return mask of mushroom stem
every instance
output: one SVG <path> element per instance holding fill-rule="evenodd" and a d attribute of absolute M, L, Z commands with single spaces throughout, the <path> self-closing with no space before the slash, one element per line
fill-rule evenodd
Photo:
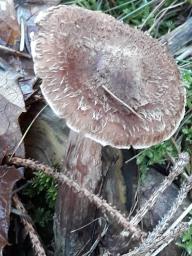
<path fill-rule="evenodd" d="M 139 227 L 130 224 L 126 217 L 100 197 L 94 194 L 101 179 L 101 147 L 98 143 L 71 132 L 69 139 L 69 143 L 66 152 L 66 160 L 65 165 L 67 169 L 62 173 L 57 173 L 50 167 L 36 162 L 32 160 L 15 157 L 9 160 L 9 163 L 26 167 L 28 167 L 34 170 L 41 170 L 56 179 L 59 185 L 59 190 L 55 216 L 55 226 L 56 236 L 60 235 L 65 242 L 67 243 L 71 250 L 75 251 L 74 242 L 78 243 L 78 247 L 83 245 L 80 240 L 76 232 L 70 233 L 71 230 L 76 229 L 84 225 L 94 218 L 95 218 L 95 212 L 96 208 L 92 205 L 93 204 L 104 213 L 108 215 L 118 224 L 131 234 L 134 240 L 139 240 L 145 236 L 145 233 L 141 231 Z M 90 238 L 92 230 L 92 225 L 83 235 Z M 70 236 L 70 241 L 68 240 L 68 236 Z M 65 214 L 61 214 L 61 212 L 65 212 Z M 85 236 L 83 240 L 84 242 Z"/>

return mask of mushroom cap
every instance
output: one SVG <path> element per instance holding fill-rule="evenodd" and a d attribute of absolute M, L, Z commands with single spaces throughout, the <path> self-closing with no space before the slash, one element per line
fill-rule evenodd
<path fill-rule="evenodd" d="M 145 148 L 170 138 L 174 133 L 184 115 L 185 101 L 185 90 L 181 83 L 179 72 L 173 59 L 169 54 L 166 48 L 157 41 L 146 34 L 123 23 L 108 15 L 99 12 L 87 10 L 79 7 L 62 5 L 50 8 L 45 12 L 37 17 L 38 32 L 32 35 L 32 50 L 35 72 L 43 81 L 41 87 L 43 95 L 56 114 L 60 117 L 65 119 L 70 128 L 104 145 L 109 145 L 119 148 L 129 148 L 132 144 L 133 148 Z"/>

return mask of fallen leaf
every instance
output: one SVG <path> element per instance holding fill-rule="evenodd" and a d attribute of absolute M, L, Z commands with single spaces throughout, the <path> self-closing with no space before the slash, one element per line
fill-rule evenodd
<path fill-rule="evenodd" d="M 23 174 L 17 169 L 14 167 L 0 166 L 0 252 L 6 244 L 8 244 L 8 239 L 9 221 L 11 206 L 12 190 L 15 184 L 19 179 L 23 178 Z"/>
<path fill-rule="evenodd" d="M 33 87 L 37 79 L 34 73 L 33 64 L 33 63 L 32 59 L 16 56 L 10 53 L 1 53 L 0 51 L 0 56 L 3 58 L 0 58 L 0 66 L 2 61 L 5 62 L 5 59 L 7 64 L 9 67 L 7 68 L 12 68 L 19 78 L 18 80 L 19 86 L 23 94 L 23 96 L 25 100 L 29 98 L 34 92 Z"/>
<path fill-rule="evenodd" d="M 58 4 L 61 0 L 42 1 L 36 0 L 38 1 L 28 0 L 16 0 L 15 3 L 16 10 L 16 14 L 19 25 L 21 28 L 21 37 L 20 47 L 20 51 L 26 50 L 29 54 L 31 52 L 30 45 L 30 33 L 36 31 L 36 26 L 34 21 L 39 12 L 45 9 L 49 6 Z M 19 84 L 22 91 L 25 99 L 28 99 L 34 92 L 33 87 L 37 79 L 34 73 L 33 63 L 32 58 L 21 58 L 15 54 L 10 53 L 5 55 L 1 55 L 21 76 L 19 80 Z M 0 0 L 0 5 L 5 4 L 5 0 Z M 0 25 L 0 39 L 1 37 L 1 24 Z M 14 16 L 15 20 L 15 11 L 13 10 Z M 2 31 L 3 27 L 6 32 L 2 22 Z M 13 0 L 7 0 L 9 2 Z M 1 22 L 1 17 L 0 21 Z"/>
<path fill-rule="evenodd" d="M 1 39 L 0 43 L 6 45 L 6 44 L 11 45 L 15 45 L 18 40 L 20 39 L 20 30 L 19 25 L 18 25 L 15 11 L 14 4 L 13 0 L 0 0 L 0 39 Z"/>
<path fill-rule="evenodd" d="M 29 53 L 31 52 L 30 45 L 30 33 L 36 31 L 36 27 L 35 20 L 40 11 L 42 11 L 48 8 L 48 7 L 58 5 L 60 2 L 60 0 L 21 0 L 17 0 L 16 3 L 17 8 L 16 9 L 17 15 L 17 19 L 21 25 L 22 22 L 23 24 L 25 35 L 21 37 L 24 37 L 25 45 L 26 48 Z"/>
<path fill-rule="evenodd" d="M 17 72 L 16 72 L 11 68 L 3 62 L 4 63 L 0 63 L 0 119 L 1 123 L 0 128 L 0 164 L 5 154 L 11 154 L 21 139 L 22 136 L 18 122 L 18 118 L 21 113 L 25 111 L 25 105 L 21 91 L 18 85 L 18 80 L 19 76 Z M 16 153 L 24 157 L 24 148 L 22 144 Z"/>

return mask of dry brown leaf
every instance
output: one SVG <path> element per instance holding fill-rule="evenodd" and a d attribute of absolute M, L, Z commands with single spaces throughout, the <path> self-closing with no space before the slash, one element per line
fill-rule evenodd
<path fill-rule="evenodd" d="M 60 3 L 60 0 L 26 0 L 20 1 L 22 0 L 17 0 L 16 2 L 17 10 L 16 8 L 17 14 L 17 19 L 19 22 L 24 24 L 24 32 L 25 34 L 21 36 L 24 37 L 25 45 L 26 48 L 29 53 L 31 52 L 30 45 L 30 33 L 36 31 L 36 28 L 35 19 L 39 13 L 41 11 L 42 11 L 51 6 L 54 6 Z"/>
<path fill-rule="evenodd" d="M 18 123 L 18 118 L 21 113 L 25 111 L 25 106 L 22 94 L 18 85 L 18 81 L 19 75 L 12 69 L 5 65 L 1 65 L 0 68 L 0 119 L 1 123 L 0 128 L 0 163 L 4 156 L 13 152 L 14 149 L 17 145 L 22 137 Z M 17 154 L 24 156 L 24 149 L 22 145 L 18 150 Z"/>
<path fill-rule="evenodd" d="M 18 25 L 15 11 L 14 4 L 13 0 L 0 0 L 0 37 L 1 41 L 0 42 L 3 44 L 15 45 L 18 40 L 19 40 L 20 36 L 20 30 L 19 25 Z"/>
<path fill-rule="evenodd" d="M 36 26 L 34 22 L 36 17 L 39 12 L 45 9 L 49 6 L 58 4 L 60 2 L 59 0 L 47 1 L 42 1 L 36 0 L 38 1 L 28 0 L 16 0 L 15 3 L 17 19 L 20 27 L 21 27 L 21 32 L 20 49 L 22 52 L 25 48 L 29 53 L 31 52 L 30 45 L 30 33 L 36 30 Z M 25 100 L 33 94 L 33 87 L 36 80 L 37 80 L 35 74 L 34 75 L 33 63 L 32 59 L 26 58 L 20 58 L 16 55 L 10 53 L 2 56 L 21 76 L 19 80 L 19 85 L 22 90 Z M 4 0 L 0 0 L 0 5 L 2 5 L 1 2 L 4 3 Z M 0 25 L 0 36 L 1 34 L 1 24 Z M 1 18 L 0 21 L 1 22 Z"/>
<path fill-rule="evenodd" d="M 15 184 L 19 179 L 23 178 L 23 174 L 17 169 L 14 167 L 0 166 L 0 252 L 6 244 L 8 244 L 8 235 L 9 223 L 9 219 L 11 208 L 11 206 L 12 190 Z"/>

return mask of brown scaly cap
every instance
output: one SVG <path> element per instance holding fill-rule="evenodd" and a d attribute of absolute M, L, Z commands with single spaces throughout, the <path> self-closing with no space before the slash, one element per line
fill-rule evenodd
<path fill-rule="evenodd" d="M 181 84 L 179 73 L 172 57 L 168 54 L 167 49 L 158 42 L 142 32 L 132 28 L 110 16 L 99 12 L 95 12 L 77 7 L 60 5 L 49 9 L 37 18 L 38 32 L 32 36 L 32 50 L 36 74 L 44 80 L 41 86 L 43 94 L 55 113 L 60 117 L 65 119 L 70 128 L 83 134 L 104 145 L 109 145 L 121 148 L 127 148 L 131 145 L 136 148 L 144 148 L 158 143 L 171 137 L 177 128 L 184 115 L 185 97 L 185 90 Z"/>

